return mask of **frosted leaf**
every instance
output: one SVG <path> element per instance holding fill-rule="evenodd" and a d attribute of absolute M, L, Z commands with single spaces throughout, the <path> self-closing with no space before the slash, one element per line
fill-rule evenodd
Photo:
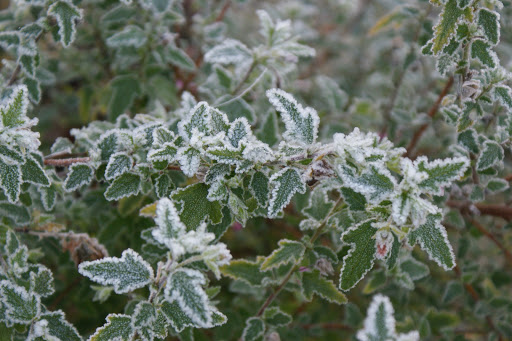
<path fill-rule="evenodd" d="M 47 268 L 39 264 L 36 271 L 30 271 L 30 291 L 42 297 L 46 297 L 51 295 L 54 293 L 53 278 L 52 272 Z"/>
<path fill-rule="evenodd" d="M 478 171 L 484 170 L 502 163 L 504 156 L 504 151 L 500 144 L 494 141 L 486 141 L 484 144 L 483 149 L 478 159 L 476 167 Z"/>
<path fill-rule="evenodd" d="M 178 212 L 171 200 L 167 198 L 163 198 L 158 201 L 157 205 L 155 222 L 156 222 L 158 228 L 154 229 L 152 233 L 154 238 L 161 243 L 166 244 L 167 239 L 175 239 L 183 235 L 186 231 L 186 227 L 181 221 L 179 217 Z"/>
<path fill-rule="evenodd" d="M 21 190 L 22 176 L 21 170 L 19 165 L 9 165 L 5 163 L 0 158 L 0 187 L 4 192 L 7 198 L 10 203 L 15 203 L 18 201 Z"/>
<path fill-rule="evenodd" d="M 461 177 L 469 166 L 469 160 L 464 157 L 460 157 L 449 159 L 449 158 L 442 160 L 440 159 L 429 162 L 426 157 L 420 157 L 415 160 L 414 164 L 420 172 L 426 173 L 427 177 L 417 182 L 420 188 L 425 192 L 437 195 L 442 194 L 442 188 L 450 185 Z"/>
<path fill-rule="evenodd" d="M 376 256 L 376 243 L 374 237 L 378 229 L 373 226 L 373 221 L 369 220 L 352 227 L 344 232 L 341 237 L 342 241 L 350 246 L 350 249 L 346 256 L 344 256 L 340 276 L 340 289 L 346 291 L 354 287 L 366 274 L 373 266 Z"/>
<path fill-rule="evenodd" d="M 265 207 L 269 200 L 269 196 L 270 192 L 269 187 L 269 179 L 264 173 L 260 172 L 255 172 L 252 177 L 250 185 L 250 189 L 260 206 Z"/>
<path fill-rule="evenodd" d="M 13 273 L 19 276 L 28 270 L 28 248 L 24 245 L 20 245 L 15 251 L 8 255 L 7 262 L 9 266 Z"/>
<path fill-rule="evenodd" d="M 27 123 L 28 119 L 26 115 L 28 104 L 28 90 L 25 85 L 21 85 L 14 88 L 11 95 L 7 101 L 0 106 L 1 124 L 0 128 L 12 128 L 20 126 Z"/>
<path fill-rule="evenodd" d="M 165 57 L 168 62 L 184 70 L 191 71 L 195 71 L 196 67 L 194 60 L 183 50 L 171 44 L 170 44 L 165 47 Z"/>
<path fill-rule="evenodd" d="M 282 265 L 292 262 L 295 264 L 302 259 L 306 249 L 303 243 L 296 241 L 283 239 L 278 242 L 279 247 L 276 249 L 267 257 L 265 259 L 261 265 L 261 270 L 264 271 L 280 267 Z"/>
<path fill-rule="evenodd" d="M 0 160 L 4 163 L 10 165 L 18 165 L 23 164 L 25 160 L 22 153 L 5 145 L 0 145 Z"/>
<path fill-rule="evenodd" d="M 189 319 L 199 327 L 207 328 L 212 323 L 212 310 L 209 305 L 209 300 L 207 295 L 202 286 L 206 285 L 206 281 L 203 274 L 199 271 L 187 268 L 181 268 L 169 275 L 165 289 L 165 295 L 171 302 L 176 301 Z"/>
<path fill-rule="evenodd" d="M 347 135 L 339 133 L 334 134 L 333 139 L 334 140 L 333 145 L 338 155 L 342 158 L 352 157 L 357 163 L 364 164 L 368 162 L 385 162 L 401 155 L 405 152 L 405 148 L 395 148 L 391 142 L 385 138 L 381 140 L 377 134 L 373 133 L 362 133 L 359 128 L 355 128 L 351 133 Z"/>
<path fill-rule="evenodd" d="M 281 113 L 282 119 L 285 124 L 286 130 L 283 136 L 287 141 L 304 146 L 312 145 L 316 141 L 318 134 L 319 117 L 315 110 L 309 107 L 305 108 L 294 99 L 293 96 L 279 89 L 272 89 L 267 91 L 267 96 L 272 105 Z"/>
<path fill-rule="evenodd" d="M 211 128 L 211 119 L 210 108 L 206 102 L 200 102 L 191 109 L 186 118 L 182 120 L 178 123 L 178 127 L 179 135 L 188 141 L 193 137 L 193 133 L 194 129 L 197 129 L 197 133 L 208 135 Z"/>
<path fill-rule="evenodd" d="M 252 134 L 250 126 L 246 118 L 242 117 L 243 118 L 238 118 L 232 122 L 227 134 L 227 139 L 230 143 L 232 147 L 237 148 L 239 147 L 241 142 L 251 136 Z"/>
<path fill-rule="evenodd" d="M 345 295 L 337 289 L 333 281 L 329 280 L 323 276 L 320 271 L 315 269 L 315 270 L 308 272 L 304 272 L 302 276 L 302 286 L 304 295 L 307 301 L 311 301 L 313 299 L 313 295 L 315 294 L 332 303 L 341 304 L 347 303 L 347 299 Z M 324 260 L 326 258 L 319 258 Z M 332 265 L 331 268 L 332 271 Z"/>
<path fill-rule="evenodd" d="M 441 266 L 446 270 L 452 269 L 455 265 L 455 257 L 445 229 L 441 223 L 442 218 L 441 214 L 432 214 L 428 215 L 424 224 L 412 230 L 408 235 L 408 241 L 411 246 L 413 246 L 418 243 L 424 251 L 428 253 L 430 259 L 434 260 L 437 264 Z"/>
<path fill-rule="evenodd" d="M 471 45 L 471 57 L 477 60 L 484 66 L 492 69 L 499 65 L 499 60 L 497 55 L 491 48 L 490 44 L 480 39 L 475 39 Z"/>
<path fill-rule="evenodd" d="M 501 85 L 499 86 L 495 86 L 494 89 L 494 99 L 499 101 L 509 112 L 512 112 L 512 92 L 509 86 Z"/>
<path fill-rule="evenodd" d="M 231 39 L 226 39 L 220 44 L 214 47 L 205 54 L 204 59 L 205 61 L 210 63 L 229 64 L 238 64 L 250 62 L 252 61 L 252 52 L 244 44 L 237 40 Z"/>
<path fill-rule="evenodd" d="M 57 1 L 51 5 L 48 9 L 48 15 L 55 17 L 57 21 L 59 28 L 58 34 L 60 38 L 60 41 L 64 47 L 68 47 L 74 39 L 76 34 L 76 22 L 81 19 L 83 15 L 83 11 L 77 7 L 72 3 L 68 1 Z"/>
<path fill-rule="evenodd" d="M 5 313 L 8 323 L 12 323 L 29 324 L 40 312 L 40 301 L 39 296 L 27 292 L 25 288 L 16 285 L 6 280 L 2 280 L 0 283 L 0 299 L 2 304 L 5 308 Z"/>
<path fill-rule="evenodd" d="M 213 245 L 210 245 L 202 252 L 201 257 L 206 265 L 214 274 L 217 279 L 220 279 L 221 274 L 219 268 L 221 266 L 229 264 L 232 257 L 229 251 L 224 243 L 218 243 Z"/>
<path fill-rule="evenodd" d="M 166 161 L 169 163 L 175 162 L 176 156 L 178 152 L 172 142 L 165 142 L 161 148 L 153 149 L 151 149 L 148 153 L 147 157 L 149 161 Z"/>
<path fill-rule="evenodd" d="M 243 333 L 241 339 L 243 341 L 255 341 L 262 340 L 265 332 L 265 326 L 264 322 L 261 318 L 257 317 L 252 317 L 247 319 Z"/>
<path fill-rule="evenodd" d="M 218 161 L 216 162 L 222 163 L 228 165 L 233 165 L 237 166 L 241 165 L 242 161 L 242 151 L 238 149 L 234 148 L 229 145 L 224 146 L 220 146 L 208 148 L 206 152 L 208 156 L 212 159 Z"/>
<path fill-rule="evenodd" d="M 48 340 L 55 341 L 82 341 L 81 336 L 73 325 L 66 321 L 64 313 L 60 310 L 56 311 L 43 313 L 39 316 L 40 320 L 37 322 L 45 324 L 43 328 L 44 330 L 45 336 Z"/>
<path fill-rule="evenodd" d="M 174 188 L 174 185 L 169 175 L 164 173 L 158 176 L 155 181 L 155 192 L 158 198 L 160 198 L 167 197 L 172 189 Z"/>
<path fill-rule="evenodd" d="M 53 144 L 51 148 L 51 153 L 53 154 L 62 153 L 66 153 L 68 154 L 72 152 L 73 144 L 68 138 L 60 137 L 58 137 Z"/>
<path fill-rule="evenodd" d="M 267 144 L 257 140 L 255 141 L 250 141 L 244 150 L 242 154 L 243 158 L 254 163 L 267 163 L 272 161 L 276 158 L 273 151 Z"/>
<path fill-rule="evenodd" d="M 175 137 L 174 133 L 165 127 L 161 126 L 153 130 L 153 143 L 152 147 L 157 148 L 167 143 L 173 142 L 175 138 Z"/>
<path fill-rule="evenodd" d="M 147 38 L 145 33 L 140 27 L 133 25 L 128 25 L 121 31 L 116 33 L 110 37 L 106 40 L 106 44 L 110 47 L 117 48 L 130 46 L 133 47 L 138 48 L 142 46 L 146 43 Z"/>
<path fill-rule="evenodd" d="M 207 199 L 210 201 L 220 201 L 224 200 L 229 197 L 228 196 L 228 190 L 224 181 L 217 181 L 210 185 L 208 192 Z"/>
<path fill-rule="evenodd" d="M 348 187 L 359 193 L 363 194 L 370 203 L 378 203 L 388 197 L 393 191 L 396 185 L 396 181 L 389 171 L 384 166 L 377 167 L 376 165 L 372 165 L 366 169 L 359 175 L 352 169 L 345 165 L 340 163 L 337 168 L 338 174 L 343 181 L 344 186 Z"/>
<path fill-rule="evenodd" d="M 117 130 L 109 130 L 98 137 L 98 142 L 95 148 L 99 149 L 99 156 L 101 161 L 107 162 L 110 158 L 110 156 L 114 154 L 119 151 L 120 145 L 120 140 L 119 135 Z"/>
<path fill-rule="evenodd" d="M 38 190 L 41 196 L 41 201 L 43 205 L 43 208 L 47 211 L 51 211 L 55 205 L 56 204 L 57 194 L 56 188 L 54 186 L 46 187 L 40 186 L 39 185 Z"/>
<path fill-rule="evenodd" d="M 109 314 L 106 318 L 107 323 L 101 327 L 97 329 L 95 333 L 87 341 L 109 341 L 130 340 L 134 337 L 135 331 L 132 327 L 132 320 L 129 315 L 119 314 Z"/>
<path fill-rule="evenodd" d="M 200 151 L 194 148 L 188 147 L 180 147 L 177 152 L 177 160 L 179 163 L 184 174 L 189 177 L 193 177 L 197 172 L 199 168 L 201 159 L 201 155 Z"/>
<path fill-rule="evenodd" d="M 116 178 L 122 174 L 130 170 L 134 162 L 132 158 L 123 152 L 119 152 L 110 156 L 110 158 L 105 171 L 105 177 L 108 181 Z"/>
<path fill-rule="evenodd" d="M 168 300 L 164 300 L 162 303 L 161 309 L 166 318 L 167 321 L 176 332 L 180 333 L 187 327 L 192 327 L 196 326 L 195 324 L 182 309 L 176 301 L 170 302 Z"/>
<path fill-rule="evenodd" d="M 269 204 L 268 212 L 269 218 L 274 218 L 282 211 L 284 207 L 288 205 L 295 193 L 304 193 L 306 189 L 305 184 L 297 170 L 290 168 L 284 168 L 284 169 L 273 175 L 270 179 L 271 186 L 273 187 Z"/>
<path fill-rule="evenodd" d="M 223 132 L 227 133 L 230 127 L 229 119 L 228 118 L 226 114 L 215 108 L 210 108 L 211 120 L 211 134 L 219 134 Z"/>
<path fill-rule="evenodd" d="M 46 187 L 50 186 L 50 180 L 40 163 L 35 159 L 33 155 L 29 155 L 26 159 L 25 163 L 21 167 L 22 174 L 22 178 L 23 182 L 25 182 Z"/>
<path fill-rule="evenodd" d="M 218 163 L 211 166 L 208 170 L 205 177 L 205 183 L 208 184 L 212 184 L 217 182 L 222 179 L 231 172 L 231 167 L 228 166 L 230 165 L 222 164 Z"/>
<path fill-rule="evenodd" d="M 156 311 L 154 306 L 149 302 L 145 301 L 141 301 L 136 306 L 132 315 L 132 329 L 139 331 L 141 333 L 147 332 L 151 332 L 151 327 L 153 323 L 156 319 Z"/>
<path fill-rule="evenodd" d="M 395 327 L 394 310 L 388 297 L 378 294 L 373 296 L 372 301 L 368 309 L 367 316 L 364 322 L 364 329 L 359 330 L 356 337 L 360 341 L 387 340 L 391 340 L 395 339 Z"/>
<path fill-rule="evenodd" d="M 104 194 L 105 198 L 110 201 L 117 200 L 122 198 L 138 194 L 141 188 L 141 177 L 139 174 L 129 173 L 123 173 L 114 180 L 107 189 Z"/>
<path fill-rule="evenodd" d="M 144 287 L 153 280 L 153 269 L 141 256 L 131 249 L 128 249 L 122 252 L 122 258 L 112 257 L 106 257 L 102 259 L 93 261 L 86 261 L 79 264 L 79 273 L 89 278 L 93 281 L 103 285 L 112 285 L 116 293 L 121 294 L 130 292 L 136 289 Z"/>
<path fill-rule="evenodd" d="M 485 8 L 481 8 L 478 13 L 478 26 L 483 30 L 484 35 L 491 44 L 495 45 L 499 42 L 500 36 L 500 16 L 497 12 L 489 10 Z"/>

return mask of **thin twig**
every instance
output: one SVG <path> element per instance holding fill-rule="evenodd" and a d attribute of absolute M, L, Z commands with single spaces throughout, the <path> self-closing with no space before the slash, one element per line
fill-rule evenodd
<path fill-rule="evenodd" d="M 454 79 L 452 75 L 448 80 L 433 106 L 430 109 L 428 113 L 429 118 L 433 118 L 437 112 L 441 103 L 443 99 L 448 93 L 450 89 L 453 84 Z M 429 125 L 429 123 L 425 123 L 420 126 L 413 136 L 407 148 L 407 152 L 403 155 L 406 157 L 412 157 L 414 149 Z"/>
<path fill-rule="evenodd" d="M 257 62 L 255 61 L 253 61 L 243 78 L 241 80 L 237 87 L 233 90 L 231 94 L 234 95 L 238 94 L 238 93 L 241 89 L 250 76 L 252 72 L 255 68 L 257 64 Z"/>
<path fill-rule="evenodd" d="M 90 157 L 79 157 L 81 158 L 77 158 L 57 159 L 45 159 L 44 162 L 45 165 L 58 166 L 64 167 L 72 165 L 76 163 L 85 163 L 91 161 Z"/>
<path fill-rule="evenodd" d="M 453 200 L 449 200 L 445 203 L 448 207 L 455 208 L 459 210 L 463 213 L 471 213 L 471 207 L 474 206 L 478 210 L 481 215 L 486 215 L 498 217 L 502 218 L 508 221 L 512 221 L 512 207 L 504 205 L 494 204 L 490 204 L 476 203 L 457 201 Z"/>
<path fill-rule="evenodd" d="M 227 0 L 224 4 L 219 14 L 214 21 L 219 22 L 223 21 L 224 18 L 226 14 L 232 3 L 232 1 L 231 0 Z"/>

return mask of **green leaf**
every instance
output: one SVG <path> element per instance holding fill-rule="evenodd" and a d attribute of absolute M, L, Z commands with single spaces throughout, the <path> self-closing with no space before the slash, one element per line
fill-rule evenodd
<path fill-rule="evenodd" d="M 417 165 L 419 171 L 424 172 L 428 174 L 428 178 L 422 181 L 418 184 L 421 189 L 428 193 L 439 195 L 442 193 L 444 187 L 451 185 L 455 180 L 459 180 L 469 166 L 469 160 L 464 157 L 459 157 L 450 159 L 448 158 L 443 160 L 439 159 L 431 162 L 430 163 L 426 157 L 419 157 L 415 162 Z"/>
<path fill-rule="evenodd" d="M 54 207 L 56 203 L 57 196 L 57 192 L 55 186 L 44 187 L 40 186 L 39 185 L 38 190 L 41 196 L 41 200 L 43 207 L 46 211 L 51 211 Z"/>
<path fill-rule="evenodd" d="M 186 327 L 192 326 L 192 327 L 196 326 L 194 322 L 187 315 L 176 301 L 171 302 L 164 300 L 161 307 L 162 311 L 166 317 L 168 322 L 170 323 L 172 327 L 177 333 L 181 333 Z"/>
<path fill-rule="evenodd" d="M 293 97 L 293 96 L 279 89 L 272 89 L 267 91 L 267 96 L 272 105 L 280 112 L 286 128 L 286 131 L 283 136 L 285 140 L 294 143 L 305 146 L 311 145 L 316 141 L 318 134 L 319 117 L 316 111 L 310 107 L 304 108 Z"/>
<path fill-rule="evenodd" d="M 23 82 L 27 88 L 29 98 L 32 102 L 37 103 L 40 101 L 42 92 L 41 88 L 40 83 L 37 79 L 27 76 L 23 79 Z"/>
<path fill-rule="evenodd" d="M 131 249 L 128 249 L 122 252 L 122 258 L 112 257 L 106 257 L 102 259 L 93 261 L 86 261 L 79 264 L 79 273 L 89 278 L 93 281 L 103 285 L 112 285 L 115 292 L 119 294 L 126 293 L 145 286 L 151 282 L 153 278 L 153 269 L 141 256 Z"/>
<path fill-rule="evenodd" d="M 62 46 L 68 47 L 73 41 L 75 37 L 76 31 L 76 22 L 82 18 L 82 10 L 77 7 L 69 1 L 57 1 L 50 6 L 48 10 L 48 15 L 55 17 L 57 21 L 59 28 L 58 34 L 59 32 L 60 42 L 64 45 Z"/>
<path fill-rule="evenodd" d="M 346 296 L 336 288 L 336 285 L 332 281 L 327 279 L 320 274 L 319 270 L 313 270 L 312 272 L 303 272 L 302 282 L 303 292 L 306 300 L 311 301 L 313 297 L 313 293 L 332 303 L 343 304 L 347 302 Z"/>
<path fill-rule="evenodd" d="M 155 221 L 157 225 L 157 229 L 153 231 L 153 237 L 158 241 L 165 244 L 166 239 L 175 239 L 186 233 L 186 227 L 181 221 L 179 217 L 178 212 L 175 207 L 172 201 L 167 198 L 162 198 L 164 199 L 159 200 L 157 204 Z"/>
<path fill-rule="evenodd" d="M 32 156 L 28 156 L 25 163 L 21 166 L 22 176 L 22 181 L 46 187 L 50 186 L 50 180 L 42 167 Z"/>
<path fill-rule="evenodd" d="M 478 159 L 477 164 L 477 170 L 480 171 L 484 170 L 488 168 L 493 167 L 499 164 L 503 161 L 504 157 L 504 150 L 497 142 L 488 140 L 484 144 L 482 151 Z"/>
<path fill-rule="evenodd" d="M 151 328 L 156 319 L 156 311 L 154 305 L 147 301 L 140 301 L 135 308 L 132 317 L 132 328 L 137 331 L 138 334 L 142 336 L 148 335 L 152 335 Z M 141 338 L 144 339 L 144 337 Z"/>
<path fill-rule="evenodd" d="M 317 186 L 312 192 L 309 199 L 309 205 L 302 210 L 304 214 L 308 217 L 320 222 L 328 216 L 334 206 L 334 202 L 330 201 L 327 194 L 328 189 L 324 188 L 321 186 Z"/>
<path fill-rule="evenodd" d="M 465 18 L 463 17 L 470 14 L 470 8 L 462 9 L 458 7 L 457 0 L 448 0 L 444 5 L 443 11 L 440 15 L 440 20 L 438 24 L 434 27 L 434 36 L 432 40 L 433 43 L 432 50 L 435 55 L 439 54 L 450 41 L 450 40 L 455 33 L 459 22 Z"/>
<path fill-rule="evenodd" d="M 342 187 L 341 189 L 341 193 L 345 201 L 349 206 L 351 210 L 356 211 L 365 211 L 367 202 L 364 196 L 350 188 L 346 187 Z"/>
<path fill-rule="evenodd" d="M 408 235 L 408 239 L 409 245 L 413 246 L 418 243 L 419 243 L 422 249 L 428 253 L 429 257 L 446 270 L 452 269 L 455 265 L 455 257 L 447 236 L 445 228 L 441 225 L 442 216 L 439 214 L 429 214 L 426 223 L 411 231 Z"/>
<path fill-rule="evenodd" d="M 247 319 L 241 340 L 245 341 L 263 341 L 265 330 L 265 325 L 263 320 L 258 317 L 252 317 Z"/>
<path fill-rule="evenodd" d="M 263 122 L 260 129 L 257 134 L 257 136 L 262 142 L 266 143 L 270 146 L 274 146 L 279 140 L 279 131 L 277 117 L 275 111 L 270 111 L 267 115 Z"/>
<path fill-rule="evenodd" d="M 64 313 L 60 310 L 52 312 L 47 312 L 40 315 L 40 321 L 45 320 L 47 323 L 46 328 L 49 336 L 56 338 L 56 340 L 67 341 L 80 341 L 83 339 L 73 325 L 66 321 Z"/>
<path fill-rule="evenodd" d="M 186 52 L 176 46 L 168 45 L 165 49 L 165 55 L 167 62 L 168 62 L 184 70 L 189 71 L 194 71 L 196 68 L 195 62 L 190 58 Z"/>
<path fill-rule="evenodd" d="M 268 214 L 269 218 L 275 218 L 289 203 L 296 192 L 304 193 L 306 189 L 305 185 L 298 171 L 292 168 L 287 167 L 277 173 L 273 174 L 270 180 L 271 186 L 273 187 L 268 209 Z"/>
<path fill-rule="evenodd" d="M 244 259 L 236 259 L 238 260 L 233 260 L 227 265 L 221 267 L 220 269 L 222 274 L 233 279 L 243 281 L 248 284 L 255 286 L 259 286 L 265 277 L 265 276 L 260 270 L 261 262 L 254 262 Z"/>
<path fill-rule="evenodd" d="M 197 270 L 186 268 L 180 268 L 174 272 L 169 276 L 165 290 L 165 295 L 171 302 L 176 301 L 187 316 L 199 327 L 207 328 L 212 322 L 212 310 L 209 304 L 209 299 L 202 286 L 207 284 L 203 274 Z"/>
<path fill-rule="evenodd" d="M 51 295 L 54 293 L 53 278 L 52 272 L 47 268 L 39 265 L 37 271 L 30 271 L 30 290 L 34 293 L 42 297 L 46 297 Z"/>
<path fill-rule="evenodd" d="M 9 202 L 14 203 L 18 201 L 21 190 L 22 176 L 20 166 L 16 165 L 11 165 L 4 163 L 2 159 L 0 159 L 0 188 L 2 188 Z"/>
<path fill-rule="evenodd" d="M 264 271 L 280 267 L 282 265 L 292 262 L 295 264 L 301 260 L 304 254 L 306 248 L 303 243 L 286 239 L 283 239 L 278 242 L 279 248 L 275 249 L 264 261 L 261 265 L 261 270 Z"/>
<path fill-rule="evenodd" d="M 487 39 L 491 44 L 495 45 L 499 42 L 500 34 L 499 13 L 483 8 L 481 8 L 478 13 L 478 24 L 482 29 L 484 34 Z"/>
<path fill-rule="evenodd" d="M 22 154 L 16 150 L 12 149 L 5 145 L 0 145 L 0 160 L 5 163 L 11 165 L 16 164 L 18 165 L 24 163 L 24 158 Z"/>
<path fill-rule="evenodd" d="M 71 192 L 76 190 L 85 185 L 87 185 L 92 181 L 93 175 L 93 169 L 89 165 L 81 163 L 74 163 L 70 168 L 63 186 L 66 192 Z"/>
<path fill-rule="evenodd" d="M 146 34 L 141 28 L 135 25 L 126 25 L 122 31 L 116 33 L 107 39 L 106 42 L 107 46 L 115 48 L 126 47 L 133 47 L 138 48 L 144 45 L 147 39 Z"/>
<path fill-rule="evenodd" d="M 2 280 L 0 283 L 0 302 L 5 308 L 5 314 L 8 320 L 14 323 L 29 324 L 35 316 L 36 317 L 40 312 L 40 301 L 39 297 L 26 291 L 25 288 L 18 286 L 6 280 Z"/>
<path fill-rule="evenodd" d="M 483 40 L 479 39 L 475 39 L 471 45 L 471 57 L 478 60 L 482 64 L 487 67 L 491 68 L 495 68 L 498 64 L 498 58 L 495 52 L 491 50 L 491 46 Z"/>
<path fill-rule="evenodd" d="M 275 327 L 284 326 L 290 324 L 292 321 L 292 317 L 288 314 L 284 312 L 278 307 L 270 307 L 264 310 L 263 316 L 262 316 L 266 323 L 270 325 Z"/>
<path fill-rule="evenodd" d="M 397 262 L 398 257 L 401 246 L 401 244 L 397 236 L 393 233 L 392 232 L 393 241 L 386 264 L 389 270 L 393 269 L 395 266 Z"/>
<path fill-rule="evenodd" d="M 475 130 L 473 129 L 468 129 L 458 134 L 457 140 L 458 144 L 459 144 L 465 148 L 465 149 L 474 154 L 478 154 L 479 150 L 479 146 L 477 138 L 478 136 Z M 512 106 L 512 102 L 511 100 L 511 104 Z"/>
<path fill-rule="evenodd" d="M 112 95 L 109 103 L 108 112 L 109 119 L 113 121 L 114 120 L 130 108 L 134 100 L 141 92 L 141 88 L 139 80 L 135 77 L 131 75 L 123 75 L 115 77 L 111 82 L 110 85 L 112 89 Z"/>
<path fill-rule="evenodd" d="M 90 337 L 88 341 L 104 341 L 131 340 L 135 332 L 132 327 L 131 317 L 127 315 L 121 314 L 109 314 L 106 318 L 107 323 L 100 328 L 98 328 L 94 334 Z"/>
<path fill-rule="evenodd" d="M 169 175 L 165 174 L 161 174 L 156 180 L 155 185 L 155 192 L 158 198 L 161 198 L 166 197 L 170 194 L 170 190 L 174 188 L 174 185 Z"/>
<path fill-rule="evenodd" d="M 343 164 L 339 164 L 337 168 L 339 174 L 342 179 L 345 186 L 365 196 L 370 203 L 379 203 L 393 192 L 395 185 L 394 177 L 385 168 L 381 169 L 373 165 L 369 167 L 360 175 L 355 174 L 351 168 Z"/>
<path fill-rule="evenodd" d="M 495 86 L 493 90 L 494 92 L 494 98 L 500 101 L 500 103 L 510 112 L 508 113 L 512 112 L 512 96 L 510 87 L 502 85 L 500 86 Z"/>
<path fill-rule="evenodd" d="M 151 149 L 148 153 L 148 160 L 151 161 L 165 161 L 169 163 L 171 163 L 175 161 L 177 153 L 177 149 L 174 147 L 172 143 L 165 143 L 163 146 L 157 149 Z"/>
<path fill-rule="evenodd" d="M 114 200 L 118 200 L 122 198 L 138 194 L 140 190 L 141 186 L 141 179 L 140 175 L 132 173 L 124 173 L 115 179 L 110 185 L 105 192 L 105 198 L 110 201 Z"/>
<path fill-rule="evenodd" d="M 24 225 L 30 222 L 30 214 L 27 207 L 14 204 L 6 202 L 0 202 L 0 215 L 12 219 L 15 223 L 15 224 L 19 226 Z"/>
<path fill-rule="evenodd" d="M 214 224 L 218 224 L 222 219 L 221 204 L 216 201 L 211 202 L 207 199 L 208 191 L 208 186 L 203 183 L 197 183 L 178 190 L 173 192 L 171 196 L 174 201 L 180 204 L 180 220 L 184 223 L 188 230 L 196 229 L 201 223 L 208 219 Z"/>
<path fill-rule="evenodd" d="M 22 86 L 15 87 L 11 96 L 5 105 L 0 106 L 0 111 L 2 122 L 4 127 L 16 127 L 22 125 L 27 120 L 26 115 L 28 103 L 28 90 L 26 86 L 20 85 Z"/>
<path fill-rule="evenodd" d="M 178 150 L 178 154 L 177 159 L 179 163 L 184 174 L 189 177 L 193 177 L 197 172 L 199 168 L 201 160 L 201 151 L 192 147 L 183 147 Z"/>
<path fill-rule="evenodd" d="M 502 192 L 508 189 L 509 187 L 509 183 L 505 179 L 501 179 L 497 178 L 498 179 L 491 179 L 487 184 L 487 189 L 492 193 L 497 193 Z"/>
<path fill-rule="evenodd" d="M 400 269 L 404 272 L 414 281 L 418 280 L 427 276 L 430 272 L 428 266 L 421 262 L 411 256 L 407 258 L 400 261 Z"/>
<path fill-rule="evenodd" d="M 365 275 L 373 266 L 376 255 L 376 245 L 374 237 L 378 229 L 372 226 L 373 220 L 369 220 L 353 227 L 344 232 L 341 237 L 342 241 L 350 246 L 350 250 L 343 259 L 343 263 L 340 275 L 340 289 L 346 291 L 354 287 Z"/>
<path fill-rule="evenodd" d="M 205 54 L 204 59 L 205 61 L 210 63 L 227 64 L 240 64 L 244 62 L 250 61 L 252 58 L 252 53 L 244 44 L 237 40 L 229 39 L 225 39 L 221 44 L 214 47 Z"/>
<path fill-rule="evenodd" d="M 133 164 L 133 159 L 125 153 L 121 152 L 117 153 L 111 155 L 105 171 L 105 178 L 108 180 L 112 180 L 125 173 L 131 169 Z"/>

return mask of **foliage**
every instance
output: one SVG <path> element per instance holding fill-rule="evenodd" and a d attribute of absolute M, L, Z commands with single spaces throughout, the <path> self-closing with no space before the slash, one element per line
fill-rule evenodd
<path fill-rule="evenodd" d="M 473 339 L 505 340 L 512 338 L 511 266 L 510 150 L 512 138 L 512 97 L 510 68 L 511 4 L 495 0 L 367 1 L 281 2 L 190 0 L 123 0 L 119 1 L 21 0 L 8 2 L 0 12 L 0 240 L 0 331 L 6 340 L 227 340 L 350 339 L 366 340 Z"/>

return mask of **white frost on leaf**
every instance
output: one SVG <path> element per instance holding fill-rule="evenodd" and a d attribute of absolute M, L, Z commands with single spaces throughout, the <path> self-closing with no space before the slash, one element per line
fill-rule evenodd
<path fill-rule="evenodd" d="M 137 253 L 130 248 L 122 252 L 122 258 L 112 257 L 106 257 L 102 259 L 93 261 L 85 261 L 80 264 L 78 269 L 79 273 L 89 278 L 93 281 L 103 285 L 112 285 L 116 293 L 121 294 L 130 292 L 136 289 L 144 287 L 152 281 L 154 274 L 152 267 Z"/>
<path fill-rule="evenodd" d="M 280 89 L 271 89 L 266 92 L 268 98 L 271 103 L 281 115 L 286 128 L 286 130 L 283 136 L 287 141 L 298 144 L 301 146 L 308 146 L 314 143 L 318 136 L 319 117 L 315 109 L 309 107 L 303 108 L 301 104 L 298 103 L 292 95 Z"/>
<path fill-rule="evenodd" d="M 210 63 L 227 64 L 234 64 L 238 65 L 244 63 L 250 63 L 252 60 L 252 53 L 250 49 L 238 40 L 231 39 L 227 39 L 220 44 L 214 47 L 206 53 L 204 57 L 205 61 Z"/>
<path fill-rule="evenodd" d="M 388 297 L 380 294 L 378 294 L 373 296 L 372 301 L 368 309 L 366 318 L 364 322 L 364 329 L 358 331 L 356 336 L 359 341 L 371 341 L 375 340 L 390 341 L 404 340 L 419 341 L 419 333 L 416 331 L 410 332 L 406 334 L 397 334 L 395 326 L 394 309 Z"/>

